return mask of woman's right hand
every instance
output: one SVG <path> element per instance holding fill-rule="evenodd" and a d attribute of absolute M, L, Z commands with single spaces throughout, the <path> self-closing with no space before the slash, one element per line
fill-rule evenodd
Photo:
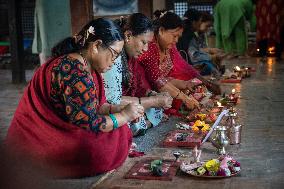
<path fill-rule="evenodd" d="M 138 118 L 143 116 L 144 114 L 144 109 L 142 105 L 135 103 L 131 103 L 127 105 L 126 105 L 121 112 L 124 117 L 126 118 L 128 122 L 132 121 Z"/>

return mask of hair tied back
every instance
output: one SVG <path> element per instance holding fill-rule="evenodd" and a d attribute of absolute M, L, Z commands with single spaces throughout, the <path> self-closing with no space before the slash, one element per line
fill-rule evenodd
<path fill-rule="evenodd" d="M 166 12 L 161 12 L 160 17 L 158 18 L 162 18 L 165 14 L 166 15 L 168 11 L 164 11 Z"/>

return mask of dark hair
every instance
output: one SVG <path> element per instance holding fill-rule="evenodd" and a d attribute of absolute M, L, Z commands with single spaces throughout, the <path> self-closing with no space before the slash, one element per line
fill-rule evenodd
<path fill-rule="evenodd" d="M 115 21 L 121 28 L 123 32 L 127 31 L 131 31 L 132 35 L 135 36 L 151 31 L 153 31 L 153 25 L 151 20 L 143 14 L 141 13 L 134 13 L 127 17 L 122 17 L 119 19 L 115 20 Z M 131 78 L 131 74 L 128 67 L 128 58 L 126 53 L 124 49 L 123 49 L 121 54 L 122 68 L 122 83 L 125 87 L 129 88 Z"/>
<path fill-rule="evenodd" d="M 185 19 L 183 22 L 184 22 L 184 30 L 181 37 L 180 37 L 178 42 L 177 45 L 178 50 L 184 53 L 181 53 L 184 59 L 187 59 L 189 55 L 188 55 L 187 51 L 189 46 L 189 43 L 194 36 L 194 31 L 192 25 L 192 23 L 200 20 L 202 15 L 201 12 L 195 9 L 188 9 L 185 13 L 184 15 Z"/>
<path fill-rule="evenodd" d="M 127 31 L 127 30 L 131 31 L 133 36 L 136 36 L 145 33 L 149 31 L 153 31 L 153 26 L 152 22 L 148 17 L 141 13 L 135 13 L 127 17 L 122 17 L 118 20 L 115 21 L 121 28 L 123 32 Z"/>
<path fill-rule="evenodd" d="M 185 20 L 187 20 L 191 22 L 195 21 L 199 21 L 200 20 L 202 15 L 201 12 L 195 9 L 188 9 L 184 14 Z"/>
<path fill-rule="evenodd" d="M 183 27 L 183 23 L 181 18 L 176 14 L 169 11 L 162 11 L 156 10 L 154 14 L 155 14 L 156 19 L 153 22 L 154 26 L 154 30 L 156 33 L 158 32 L 160 27 L 162 27 L 166 29 L 166 30 L 171 29 L 177 29 L 175 28 Z"/>
<path fill-rule="evenodd" d="M 121 31 L 119 27 L 112 21 L 108 19 L 103 18 L 99 18 L 89 22 L 88 24 L 84 26 L 80 32 L 73 37 L 69 37 L 60 42 L 55 46 L 52 49 L 52 55 L 53 57 L 57 57 L 62 55 L 79 51 L 88 47 L 89 43 L 89 42 L 93 42 L 97 40 L 102 40 L 103 46 L 105 47 L 110 46 L 113 42 L 118 41 L 124 40 L 124 36 Z"/>
<path fill-rule="evenodd" d="M 153 16 L 154 14 L 154 20 L 159 18 L 161 14 L 167 11 L 168 10 L 164 9 L 162 10 L 158 10 L 154 11 Z"/>
<path fill-rule="evenodd" d="M 206 22 L 211 21 L 209 22 L 214 22 L 214 18 L 213 17 L 210 13 L 206 11 L 199 12 L 201 13 L 201 20 L 202 22 Z"/>

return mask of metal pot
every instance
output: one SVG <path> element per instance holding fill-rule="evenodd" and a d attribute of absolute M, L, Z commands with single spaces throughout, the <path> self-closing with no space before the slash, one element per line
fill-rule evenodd
<path fill-rule="evenodd" d="M 241 137 L 242 125 L 235 125 L 231 127 L 230 128 L 228 134 L 228 135 L 230 142 L 231 145 L 237 144 L 241 143 Z"/>

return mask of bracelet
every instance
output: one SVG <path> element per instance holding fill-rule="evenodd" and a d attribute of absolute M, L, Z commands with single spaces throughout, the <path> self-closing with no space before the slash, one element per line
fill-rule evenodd
<path fill-rule="evenodd" d="M 113 130 L 117 129 L 118 127 L 118 122 L 116 118 L 113 114 L 109 114 L 110 118 L 112 119 L 113 125 Z"/>
<path fill-rule="evenodd" d="M 180 89 L 178 93 L 176 96 L 176 97 L 173 98 L 175 99 L 180 95 L 181 91 Z"/>

